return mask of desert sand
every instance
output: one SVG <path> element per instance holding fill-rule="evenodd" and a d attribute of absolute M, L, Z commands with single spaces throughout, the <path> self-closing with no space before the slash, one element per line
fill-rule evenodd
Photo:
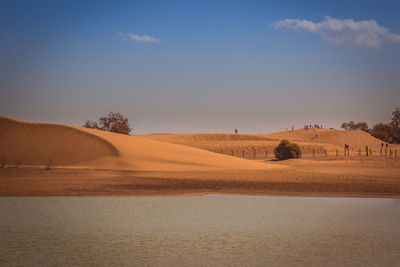
<path fill-rule="evenodd" d="M 182 171 L 213 170 L 258 170 L 270 168 L 279 168 L 284 166 L 275 166 L 214 153 L 200 149 L 182 145 L 152 140 L 141 136 L 131 136 L 80 127 L 52 124 L 24 122 L 0 117 L 0 129 L 5 129 L 0 132 L 0 162 L 7 165 L 33 166 L 73 167 L 99 169 L 110 169 L 144 171 Z"/>
<path fill-rule="evenodd" d="M 146 137 L 154 140 L 196 147 L 224 154 L 232 155 L 243 157 L 243 150 L 245 153 L 245 158 L 254 158 L 254 150 L 256 153 L 255 158 L 265 158 L 265 150 L 272 158 L 273 154 L 273 150 L 279 143 L 283 139 L 298 143 L 305 157 L 310 156 L 314 153 L 315 155 L 336 156 L 336 150 L 340 156 L 344 154 L 344 144 L 350 145 L 350 156 L 357 155 L 361 151 L 364 156 L 366 146 L 371 149 L 374 155 L 380 155 L 380 150 L 382 141 L 361 130 L 351 130 L 347 131 L 327 129 L 310 129 L 308 130 L 296 130 L 263 135 L 233 134 L 161 134 L 146 135 Z M 390 145 L 394 149 L 400 149 L 400 146 Z"/>
<path fill-rule="evenodd" d="M 55 196 L 130 195 L 178 195 L 215 193 L 222 194 L 278 195 L 331 196 L 400 197 L 400 155 L 379 156 L 381 141 L 362 131 L 343 131 L 323 129 L 299 130 L 263 135 L 203 134 L 161 134 L 130 136 L 73 126 L 26 122 L 0 117 L 0 196 Z M 282 161 L 273 161 L 272 149 L 284 138 L 297 142 L 304 152 L 304 158 Z M 344 157 L 342 148 L 345 143 L 350 145 L 350 157 Z M 366 145 L 374 150 L 372 158 L 364 155 Z M 398 146 L 390 145 L 391 150 L 400 150 Z M 360 157 L 358 150 L 364 151 Z"/>

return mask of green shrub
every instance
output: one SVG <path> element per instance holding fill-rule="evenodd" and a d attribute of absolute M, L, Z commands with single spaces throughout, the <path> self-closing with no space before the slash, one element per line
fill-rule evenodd
<path fill-rule="evenodd" d="M 275 157 L 280 160 L 292 158 L 300 158 L 301 156 L 301 151 L 300 147 L 296 144 L 284 139 L 281 142 L 274 150 Z"/>

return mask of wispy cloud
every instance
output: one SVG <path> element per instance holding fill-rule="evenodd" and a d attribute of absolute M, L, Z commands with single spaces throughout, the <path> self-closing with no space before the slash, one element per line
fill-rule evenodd
<path fill-rule="evenodd" d="M 161 41 L 158 39 L 147 35 L 143 35 L 141 36 L 136 34 L 130 33 L 125 33 L 118 32 L 118 34 L 117 34 L 121 39 L 122 40 L 130 40 L 134 42 L 141 43 L 158 43 Z"/>
<path fill-rule="evenodd" d="M 337 19 L 326 16 L 322 22 L 314 22 L 306 20 L 290 19 L 281 20 L 274 23 L 275 29 L 283 28 L 287 28 L 300 31 L 311 32 L 320 35 L 323 40 L 339 44 L 354 46 L 362 46 L 378 48 L 384 43 L 400 43 L 400 35 L 398 34 L 391 33 L 389 29 L 381 26 L 374 20 L 369 20 L 355 21 L 352 19 Z"/>

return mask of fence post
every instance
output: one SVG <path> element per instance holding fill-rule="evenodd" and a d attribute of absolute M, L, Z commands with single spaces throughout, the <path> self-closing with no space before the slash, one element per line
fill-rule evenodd
<path fill-rule="evenodd" d="M 336 149 L 336 157 L 338 157 L 338 149 Z"/>
<path fill-rule="evenodd" d="M 369 153 L 368 147 L 367 145 L 366 148 L 366 157 L 370 156 L 369 155 L 369 154 L 368 151 Z"/>
<path fill-rule="evenodd" d="M 372 149 L 370 147 L 369 154 L 371 158 L 372 156 Z"/>
<path fill-rule="evenodd" d="M 359 149 L 358 154 L 358 156 L 362 157 L 361 156 L 361 149 Z"/>

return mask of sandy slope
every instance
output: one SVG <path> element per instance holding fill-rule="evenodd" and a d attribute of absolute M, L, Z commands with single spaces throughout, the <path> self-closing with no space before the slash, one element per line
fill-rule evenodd
<path fill-rule="evenodd" d="M 110 143 L 103 139 L 75 128 L 63 125 L 24 122 L 0 117 L 0 159 L 2 163 L 11 164 L 44 165 L 50 164 L 57 165 L 71 165 L 91 160 L 98 157 L 114 157 L 118 155 L 117 149 Z"/>
<path fill-rule="evenodd" d="M 291 141 L 310 142 L 320 144 L 328 144 L 342 148 L 345 144 L 349 144 L 351 148 L 358 149 L 362 149 L 368 146 L 373 149 L 377 149 L 381 146 L 382 141 L 361 130 L 343 130 L 321 129 L 311 129 L 309 130 L 299 130 L 291 131 L 262 135 L 264 137 L 275 139 L 287 139 Z"/>
<path fill-rule="evenodd" d="M 79 127 L 51 124 L 23 122 L 0 117 L 0 160 L 6 164 L 31 165 L 73 166 L 106 169 L 136 170 L 147 171 L 177 171 L 200 170 L 256 170 L 281 167 L 263 163 L 250 161 L 236 158 L 186 146 L 166 143 L 148 139 L 140 136 L 130 136 L 95 130 Z"/>
<path fill-rule="evenodd" d="M 330 155 L 335 155 L 337 150 L 342 154 L 344 144 L 349 144 L 351 151 L 365 150 L 365 145 L 373 150 L 375 154 L 380 150 L 381 141 L 361 130 L 351 131 L 324 129 L 313 129 L 309 130 L 298 130 L 261 135 L 205 134 L 161 134 L 145 135 L 144 137 L 155 140 L 196 147 L 225 154 L 238 156 L 242 157 L 245 151 L 245 157 L 250 158 L 254 157 L 254 151 L 257 159 L 265 156 L 265 152 L 271 156 L 275 147 L 279 144 L 280 140 L 285 139 L 295 142 L 299 144 L 304 154 L 312 154 L 313 152 L 325 155 L 326 151 Z M 390 146 L 399 148 L 399 146 Z"/>
<path fill-rule="evenodd" d="M 375 149 L 379 149 L 380 141 L 361 131 L 301 130 L 264 135 L 202 134 L 174 135 L 165 134 L 136 136 L 128 136 L 90 129 L 61 125 L 23 122 L 0 117 L 0 196 L 107 195 L 145 195 L 223 193 L 240 194 L 325 196 L 381 196 L 400 197 L 399 157 L 381 157 L 376 154 L 372 157 L 359 157 L 354 154 L 347 158 L 327 157 L 284 161 L 278 162 L 262 159 L 253 161 L 206 151 L 211 148 L 227 154 L 231 153 L 233 149 L 248 149 L 247 153 L 251 159 L 253 151 L 265 153 L 264 149 L 272 149 L 284 138 L 297 142 L 305 152 L 317 149 L 333 151 L 347 143 L 352 147 L 369 145 Z M 50 170 L 44 168 L 50 161 L 51 165 Z M 15 169 L 15 165 L 23 166 Z"/>

